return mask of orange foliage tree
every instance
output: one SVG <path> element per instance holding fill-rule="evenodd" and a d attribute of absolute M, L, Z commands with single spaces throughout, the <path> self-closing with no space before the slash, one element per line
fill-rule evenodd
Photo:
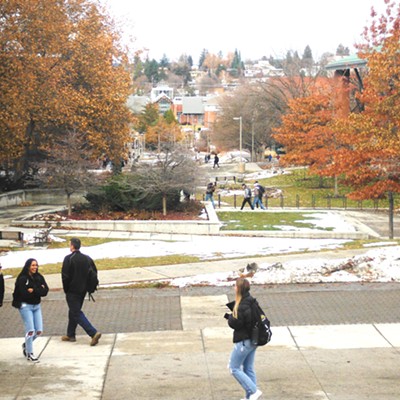
<path fill-rule="evenodd" d="M 345 174 L 348 182 L 353 186 L 354 190 L 350 197 L 357 199 L 376 198 L 385 197 L 388 192 L 400 192 L 400 103 L 399 99 L 400 91 L 400 8 L 395 9 L 394 3 L 390 4 L 385 0 L 388 5 L 385 15 L 378 16 L 372 11 L 373 22 L 370 27 L 365 29 L 364 35 L 366 43 L 359 46 L 359 56 L 368 60 L 368 72 L 364 82 L 364 89 L 359 95 L 359 100 L 364 104 L 364 111 L 358 114 L 352 114 L 347 118 L 337 120 L 333 127 L 340 135 L 343 143 L 347 144 L 337 153 L 336 166 L 337 172 Z"/>
<path fill-rule="evenodd" d="M 182 134 L 181 130 L 179 126 L 176 122 L 167 122 L 165 118 L 161 117 L 163 118 L 159 118 L 155 125 L 151 125 L 147 127 L 146 136 L 146 143 L 151 147 L 160 151 L 163 146 L 167 144 L 179 143 L 182 139 Z"/>
<path fill-rule="evenodd" d="M 320 176 L 336 177 L 335 158 L 337 152 L 343 144 L 338 139 L 336 133 L 331 127 L 332 122 L 334 119 L 334 109 L 332 101 L 332 95 L 334 88 L 322 90 L 314 88 L 309 96 L 289 100 L 288 105 L 288 111 L 282 118 L 282 125 L 278 128 L 274 130 L 274 139 L 285 147 L 286 151 L 286 155 L 280 161 L 282 165 L 286 166 L 291 165 L 304 166 L 308 166 L 310 172 Z M 335 195 L 337 195 L 337 184 L 335 187 Z"/>
<path fill-rule="evenodd" d="M 100 11 L 94 3 L 88 0 L 9 0 L 0 4 L 1 26 L 0 49 L 0 136 L 2 145 L 0 149 L 0 165 L 11 181 L 19 181 L 34 162 L 39 161 L 51 152 L 53 144 L 71 130 L 81 132 L 87 144 L 88 153 L 97 158 L 104 153 L 117 162 L 124 157 L 125 144 L 129 139 L 131 115 L 125 103 L 131 87 L 129 75 L 124 66 L 125 56 L 118 43 L 119 38 L 109 18 Z"/>

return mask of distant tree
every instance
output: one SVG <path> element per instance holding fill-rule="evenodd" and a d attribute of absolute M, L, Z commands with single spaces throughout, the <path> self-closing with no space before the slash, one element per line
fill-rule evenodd
<path fill-rule="evenodd" d="M 154 59 L 151 60 L 147 59 L 144 63 L 144 73 L 146 76 L 149 82 L 155 84 L 161 81 L 160 73 L 159 70 L 159 66 L 158 62 Z"/>
<path fill-rule="evenodd" d="M 313 56 L 312 55 L 312 51 L 310 47 L 310 46 L 307 45 L 304 51 L 302 58 L 302 66 L 306 68 L 311 68 L 314 64 Z"/>
<path fill-rule="evenodd" d="M 204 49 L 203 49 L 200 55 L 198 66 L 199 70 L 203 70 L 203 65 L 208 53 L 208 50 Z"/>
<path fill-rule="evenodd" d="M 137 121 L 135 125 L 135 129 L 139 132 L 142 133 L 146 133 L 149 127 L 156 125 L 159 119 L 159 114 L 158 107 L 156 104 L 152 103 L 147 103 L 144 110 L 137 118 Z"/>
<path fill-rule="evenodd" d="M 168 124 L 176 124 L 177 122 L 177 121 L 173 112 L 170 108 L 169 111 L 168 109 L 164 114 L 164 118 Z"/>
<path fill-rule="evenodd" d="M 190 193 L 192 193 L 201 180 L 201 174 L 198 166 L 192 158 L 192 153 L 190 153 L 183 147 L 171 144 L 163 145 L 162 152 L 158 156 L 157 164 L 151 166 L 140 164 L 133 172 L 135 179 L 132 184 L 134 188 L 141 191 L 143 197 L 151 195 L 161 195 L 163 215 L 167 215 L 167 202 L 168 198 L 179 199 L 179 194 L 181 190 L 185 190 Z"/>
<path fill-rule="evenodd" d="M 175 62 L 171 64 L 171 70 L 175 75 L 180 76 L 183 80 L 185 86 L 189 85 L 188 84 L 191 80 L 191 74 L 190 76 L 191 69 L 191 65 L 190 65 L 188 56 L 186 54 L 182 54 L 179 58 L 178 62 Z"/>
<path fill-rule="evenodd" d="M 230 66 L 232 71 L 235 75 L 236 76 L 240 76 L 242 72 L 244 69 L 244 64 L 241 58 L 241 56 L 240 52 L 236 49 L 235 48 L 234 56 Z"/>
<path fill-rule="evenodd" d="M 162 148 L 167 144 L 172 144 L 177 143 L 181 141 L 183 137 L 181 130 L 177 122 L 175 121 L 168 122 L 166 118 L 159 118 L 156 123 L 148 127 L 146 131 L 146 144 L 153 150 L 157 149 L 160 153 Z"/>
<path fill-rule="evenodd" d="M 139 54 L 135 54 L 133 61 L 133 79 L 136 80 L 142 76 L 143 76 L 143 72 L 144 66 Z"/>
<path fill-rule="evenodd" d="M 159 63 L 159 67 L 164 68 L 169 68 L 170 64 L 169 60 L 165 54 L 163 54 L 163 57 L 161 59 Z"/>
<path fill-rule="evenodd" d="M 35 177 L 36 182 L 43 188 L 62 189 L 66 196 L 67 202 L 68 215 L 71 215 L 72 210 L 71 197 L 74 193 L 86 190 L 94 185 L 97 180 L 97 176 L 89 171 L 94 166 L 90 156 L 90 148 L 85 142 L 84 135 L 74 131 L 68 131 L 66 135 L 56 143 L 48 153 L 45 161 L 35 164 L 39 172 Z"/>
<path fill-rule="evenodd" d="M 339 56 L 346 56 L 350 54 L 350 51 L 348 47 L 345 47 L 341 44 L 340 43 L 336 51 L 336 55 Z"/>

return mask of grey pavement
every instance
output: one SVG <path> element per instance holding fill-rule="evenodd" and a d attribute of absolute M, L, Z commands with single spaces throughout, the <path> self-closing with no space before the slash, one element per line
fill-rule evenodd
<path fill-rule="evenodd" d="M 231 271 L 243 266 L 244 260 L 224 260 L 216 262 L 99 272 L 103 287 L 95 295 L 96 303 L 85 301 L 84 310 L 91 321 L 104 334 L 96 347 L 89 347 L 89 338 L 80 331 L 76 343 L 61 342 L 60 336 L 65 334 L 67 310 L 58 275 L 45 276 L 52 290 L 43 303 L 45 335 L 35 342 L 35 351 L 40 357 L 40 364 L 30 364 L 22 356 L 23 327 L 18 312 L 11 307 L 11 281 L 7 282 L 5 303 L 1 309 L 0 342 L 0 399 L 122 399 L 227 400 L 244 398 L 241 388 L 229 373 L 227 365 L 232 345 L 232 332 L 222 317 L 226 310 L 225 304 L 234 298 L 233 288 L 205 287 L 148 289 L 135 288 L 106 289 L 107 284 L 122 284 L 195 274 L 207 271 Z M 263 392 L 262 399 L 394 400 L 400 398 L 400 292 L 398 283 L 376 284 L 318 284 L 253 286 L 252 292 L 267 311 L 273 326 L 272 343 L 257 350 L 256 363 L 258 385 Z M 345 252 L 337 251 L 318 253 L 318 257 L 344 258 L 363 250 Z M 312 254 L 273 256 L 274 261 L 308 257 Z M 268 262 L 268 257 L 254 259 L 258 262 Z"/>

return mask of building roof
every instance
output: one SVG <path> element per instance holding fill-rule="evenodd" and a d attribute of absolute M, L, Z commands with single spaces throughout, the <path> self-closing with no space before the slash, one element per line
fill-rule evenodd
<path fill-rule="evenodd" d="M 358 68 L 366 66 L 368 60 L 359 58 L 357 55 L 350 55 L 348 56 L 344 56 L 339 59 L 332 61 L 325 66 L 326 71 L 327 70 L 341 70 L 354 68 Z"/>
<path fill-rule="evenodd" d="M 201 97 L 182 97 L 182 110 L 183 114 L 204 114 L 204 106 L 203 101 Z"/>
<path fill-rule="evenodd" d="M 127 101 L 127 105 L 130 110 L 135 114 L 139 114 L 143 112 L 146 106 L 150 101 L 150 98 L 146 96 L 140 96 L 132 95 L 128 97 Z"/>

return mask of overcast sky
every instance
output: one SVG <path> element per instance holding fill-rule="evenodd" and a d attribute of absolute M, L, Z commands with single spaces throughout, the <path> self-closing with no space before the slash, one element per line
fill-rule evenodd
<path fill-rule="evenodd" d="M 249 0 L 245 1 L 231 0 L 204 0 L 197 2 L 185 0 L 154 1 L 149 0 L 99 0 L 104 4 L 108 4 L 111 14 L 115 16 L 127 34 L 134 38 L 134 48 L 148 48 L 150 57 L 158 60 L 165 54 L 171 60 L 176 59 L 182 54 L 191 55 L 196 64 L 203 48 L 214 54 L 222 51 L 223 55 L 238 49 L 243 59 L 256 59 L 266 56 L 278 57 L 285 54 L 290 50 L 296 50 L 301 57 L 307 44 L 311 47 L 314 59 L 318 59 L 325 52 L 335 53 L 338 45 L 342 44 L 353 52 L 353 44 L 361 42 L 362 29 L 371 22 L 370 11 L 372 6 L 381 13 L 384 9 L 384 0 L 336 0 L 332 1 L 322 0 Z"/>

